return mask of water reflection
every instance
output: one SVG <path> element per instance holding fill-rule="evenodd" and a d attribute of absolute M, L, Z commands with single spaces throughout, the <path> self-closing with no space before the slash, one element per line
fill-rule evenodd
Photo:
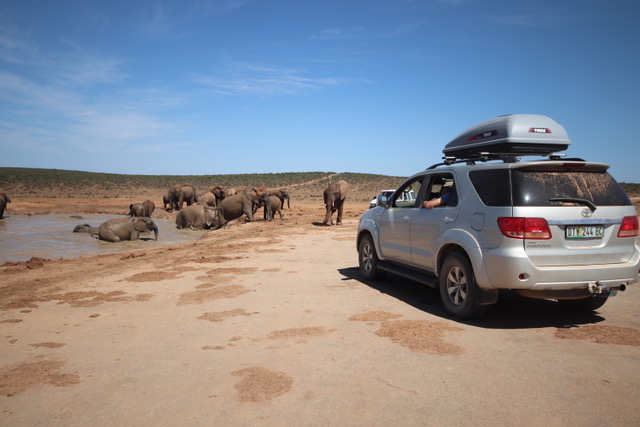
<path fill-rule="evenodd" d="M 153 233 L 142 233 L 139 241 L 128 241 L 115 243 L 100 241 L 86 233 L 74 233 L 73 229 L 80 224 L 89 224 L 96 227 L 106 220 L 120 217 L 115 215 L 93 214 L 72 215 L 66 214 L 49 214 L 45 215 L 21 216 L 6 216 L 0 223 L 0 264 L 9 261 L 26 261 L 33 257 L 39 257 L 49 259 L 69 258 L 122 251 L 157 247 L 198 240 L 206 232 L 202 231 L 178 230 L 173 220 L 153 218 L 154 223 L 158 226 L 159 232 L 158 241 L 153 241 Z"/>

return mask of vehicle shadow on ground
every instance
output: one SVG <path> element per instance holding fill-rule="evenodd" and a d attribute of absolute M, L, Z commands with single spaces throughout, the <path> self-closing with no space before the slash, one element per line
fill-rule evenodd
<path fill-rule="evenodd" d="M 475 319 L 462 320 L 454 318 L 447 313 L 443 307 L 438 289 L 429 287 L 390 273 L 385 278 L 378 281 L 365 281 L 360 274 L 358 267 L 338 268 L 339 273 L 344 276 L 344 280 L 356 280 L 364 285 L 395 298 L 429 314 L 461 323 L 474 326 L 493 329 L 526 329 L 551 327 L 564 328 L 586 324 L 598 323 L 605 319 L 595 312 L 581 312 L 571 311 L 562 307 L 556 301 L 542 300 L 523 297 L 512 291 L 501 291 L 497 303 L 490 306 L 484 315 Z"/>

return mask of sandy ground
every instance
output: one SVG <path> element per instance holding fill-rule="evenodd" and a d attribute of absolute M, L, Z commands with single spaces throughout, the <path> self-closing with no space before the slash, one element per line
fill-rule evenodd
<path fill-rule="evenodd" d="M 294 203 L 283 221 L 240 223 L 212 232 L 193 244 L 129 252 L 124 242 L 121 253 L 68 260 L 39 260 L 0 266 L 0 426 L 205 425 L 299 425 L 384 426 L 391 425 L 628 426 L 640 424 L 640 284 L 613 298 L 594 315 L 563 312 L 554 302 L 529 300 L 505 292 L 482 320 L 459 322 L 446 317 L 436 291 L 393 276 L 375 284 L 362 281 L 358 273 L 355 234 L 359 215 L 368 205 L 360 202 L 348 205 L 344 225 L 331 227 L 317 225 L 324 215 L 318 202 Z M 116 212 L 127 200 L 28 201 L 14 199 L 9 212 Z"/>

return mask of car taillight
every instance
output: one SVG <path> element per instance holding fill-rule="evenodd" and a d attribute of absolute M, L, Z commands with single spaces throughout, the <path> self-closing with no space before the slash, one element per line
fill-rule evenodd
<path fill-rule="evenodd" d="M 551 239 L 551 233 L 547 221 L 543 218 L 511 217 L 500 217 L 498 220 L 498 224 L 501 231 L 506 237 L 520 239 Z"/>
<path fill-rule="evenodd" d="M 617 235 L 619 237 L 635 237 L 639 235 L 639 225 L 637 216 L 628 216 L 623 218 L 620 228 Z"/>

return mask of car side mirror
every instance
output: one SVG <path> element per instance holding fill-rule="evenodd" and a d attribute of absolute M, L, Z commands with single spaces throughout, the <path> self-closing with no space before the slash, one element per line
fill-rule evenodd
<path fill-rule="evenodd" d="M 378 205 L 381 206 L 388 207 L 388 197 L 383 195 L 378 198 Z"/>

